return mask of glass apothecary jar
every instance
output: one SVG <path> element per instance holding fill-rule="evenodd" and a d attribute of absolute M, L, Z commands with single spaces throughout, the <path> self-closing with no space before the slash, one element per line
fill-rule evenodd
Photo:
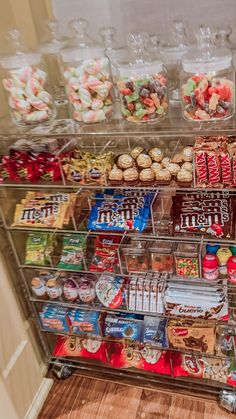
<path fill-rule="evenodd" d="M 41 54 L 36 52 L 27 52 L 22 44 L 20 32 L 16 29 L 11 29 L 8 35 L 12 42 L 12 46 L 14 50 L 13 54 L 0 58 L 3 76 L 2 82 L 8 96 L 8 104 L 10 109 L 12 120 L 18 125 L 35 125 L 46 122 L 56 117 L 56 111 L 48 80 L 48 75 Z"/>
<path fill-rule="evenodd" d="M 182 20 L 174 20 L 172 29 L 168 38 L 161 41 L 159 49 L 161 58 L 163 62 L 168 74 L 169 90 L 169 97 L 171 105 L 179 105 L 181 97 L 180 93 L 179 84 L 181 66 L 181 61 L 184 54 L 186 54 L 189 48 L 189 44 L 186 33 L 186 29 Z"/>
<path fill-rule="evenodd" d="M 140 123 L 147 122 L 156 122 L 165 117 L 168 111 L 168 91 L 166 71 L 161 61 L 152 59 L 148 50 L 149 37 L 147 33 L 139 33 L 135 34 L 129 34 L 127 38 L 128 45 L 131 53 L 127 55 L 127 58 L 117 63 L 118 77 L 118 87 L 121 105 L 121 111 L 123 118 L 130 122 Z"/>
<path fill-rule="evenodd" d="M 149 246 L 149 250 L 151 265 L 151 270 L 155 272 L 166 273 L 172 274 L 174 271 L 173 245 L 172 243 L 166 242 L 152 242 L 150 248 Z"/>
<path fill-rule="evenodd" d="M 58 20 L 50 20 L 46 22 L 46 31 L 47 33 L 44 40 L 41 45 L 39 50 L 42 55 L 45 62 L 46 62 L 50 83 L 51 84 L 54 98 L 59 101 L 64 100 L 65 96 L 64 83 L 63 78 L 60 71 L 59 63 L 60 49 L 65 46 L 66 38 L 61 36 L 59 29 Z"/>
<path fill-rule="evenodd" d="M 234 114 L 235 108 L 235 72 L 232 63 L 232 55 L 230 51 L 213 45 L 211 39 L 211 30 L 207 27 L 201 27 L 197 35 L 198 46 L 190 49 L 188 53 L 184 56 L 182 61 L 181 82 L 181 89 L 183 112 L 184 118 L 189 121 L 211 121 L 224 120 L 229 118 Z"/>
<path fill-rule="evenodd" d="M 111 74 L 109 60 L 105 55 L 104 49 L 89 38 L 86 31 L 88 26 L 88 21 L 81 19 L 74 20 L 69 24 L 73 27 L 76 34 L 72 42 L 62 49 L 60 54 L 62 70 L 65 82 L 65 85 L 71 116 L 75 121 L 88 124 L 106 121 L 112 117 L 113 111 L 113 102 Z"/>
<path fill-rule="evenodd" d="M 127 55 L 127 48 L 126 48 L 122 46 L 116 41 L 115 37 L 116 31 L 114 27 L 102 27 L 99 31 L 105 51 L 106 56 L 108 57 L 110 62 L 112 79 L 115 95 L 115 96 L 118 100 L 119 95 L 118 94 L 117 81 L 118 77 L 117 70 L 117 60 L 121 59 L 126 53 Z"/>
<path fill-rule="evenodd" d="M 175 271 L 177 276 L 184 277 L 189 277 L 198 278 L 200 275 L 200 247 L 198 244 L 188 243 L 178 243 L 176 251 L 174 252 L 175 264 Z"/>

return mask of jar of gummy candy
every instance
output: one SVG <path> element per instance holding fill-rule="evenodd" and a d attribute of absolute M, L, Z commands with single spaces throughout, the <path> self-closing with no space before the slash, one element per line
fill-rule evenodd
<path fill-rule="evenodd" d="M 48 81 L 48 75 L 41 54 L 36 52 L 26 52 L 21 40 L 21 33 L 16 29 L 9 30 L 9 37 L 12 42 L 12 46 L 15 53 L 1 58 L 0 61 L 2 69 L 3 78 L 2 82 L 5 90 L 8 96 L 8 103 L 13 121 L 19 125 L 35 125 L 46 122 L 56 117 L 56 110 L 54 104 L 53 98 L 50 92 L 50 87 Z"/>
<path fill-rule="evenodd" d="M 184 118 L 189 121 L 211 121 L 224 120 L 231 117 L 234 113 L 235 107 L 235 74 L 232 62 L 232 55 L 230 51 L 226 49 L 218 47 L 212 44 L 211 37 L 212 39 L 210 28 L 201 26 L 197 35 L 198 45 L 188 51 L 184 56 L 182 60 L 181 85 L 181 90 L 183 113 Z"/>
<path fill-rule="evenodd" d="M 161 61 L 157 60 L 152 60 L 148 47 L 149 41 L 149 37 L 147 33 L 128 34 L 127 40 L 130 51 L 126 58 L 118 63 L 118 87 L 121 105 L 121 111 L 123 118 L 128 121 L 137 123 L 148 122 L 156 122 L 165 117 L 168 111 L 168 93 L 166 71 Z"/>
<path fill-rule="evenodd" d="M 86 31 L 88 26 L 88 21 L 81 19 L 76 19 L 70 22 L 70 26 L 74 29 L 75 35 L 72 41 L 67 44 L 65 48 L 62 48 L 60 53 L 61 59 L 61 64 L 71 116 L 75 121 L 88 124 L 106 121 L 112 117 L 113 111 L 113 98 L 112 91 L 113 85 L 111 80 L 111 76 L 109 59 L 105 55 L 105 49 L 89 38 Z"/>

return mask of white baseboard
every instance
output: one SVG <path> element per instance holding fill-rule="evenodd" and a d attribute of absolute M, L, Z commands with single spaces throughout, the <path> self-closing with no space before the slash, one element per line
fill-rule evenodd
<path fill-rule="evenodd" d="M 40 386 L 28 410 L 26 414 L 24 419 L 36 419 L 43 405 L 52 386 L 54 381 L 50 378 L 43 378 Z"/>

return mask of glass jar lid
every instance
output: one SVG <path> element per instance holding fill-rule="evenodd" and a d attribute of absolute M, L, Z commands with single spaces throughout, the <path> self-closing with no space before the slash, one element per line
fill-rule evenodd
<path fill-rule="evenodd" d="M 163 40 L 160 43 L 160 53 L 162 58 L 164 62 L 169 62 L 177 60 L 180 60 L 183 56 L 189 49 L 189 44 L 187 36 L 185 27 L 183 21 L 179 20 L 173 20 L 173 28 L 169 39 Z"/>
<path fill-rule="evenodd" d="M 219 71 L 226 69 L 230 67 L 232 63 L 232 56 L 231 51 L 225 48 L 218 47 L 212 43 L 212 34 L 210 28 L 208 27 L 201 26 L 196 36 L 197 40 L 197 46 L 190 48 L 188 52 L 183 56 L 182 65 L 184 71 L 191 73 L 203 73 Z"/>
<path fill-rule="evenodd" d="M 22 40 L 22 34 L 18 29 L 14 28 L 9 30 L 7 36 L 8 42 L 9 40 L 10 46 L 11 54 L 1 57 L 1 66 L 5 69 L 12 69 L 29 66 L 37 64 L 41 61 L 41 54 L 34 52 L 28 52 L 27 49 Z"/>
<path fill-rule="evenodd" d="M 230 40 L 230 35 L 232 34 L 232 30 L 231 26 L 222 26 L 217 28 L 216 29 L 214 35 L 214 41 L 215 45 L 233 50 L 236 49 L 236 44 Z"/>
<path fill-rule="evenodd" d="M 149 74 L 158 73 L 163 70 L 163 63 L 158 60 L 153 60 L 150 53 L 148 49 L 149 39 L 149 35 L 144 32 L 142 33 L 132 33 L 128 34 L 127 39 L 127 43 L 129 48 L 129 52 L 125 58 L 118 62 L 119 70 L 121 77 L 141 77 L 145 76 Z"/>
<path fill-rule="evenodd" d="M 46 22 L 46 39 L 42 44 L 40 48 L 40 52 L 43 53 L 53 54 L 54 53 L 58 53 L 61 48 L 65 45 L 66 39 L 62 37 L 59 31 L 59 27 L 58 22 L 56 19 L 51 19 Z"/>
<path fill-rule="evenodd" d="M 69 22 L 69 26 L 72 30 L 74 35 L 65 46 L 65 47 L 61 49 L 60 53 L 64 61 L 79 61 L 87 59 L 96 58 L 100 58 L 98 57 L 104 56 L 104 48 L 94 40 L 89 37 L 87 33 L 87 29 L 89 25 L 88 21 L 84 19 L 73 19 Z"/>

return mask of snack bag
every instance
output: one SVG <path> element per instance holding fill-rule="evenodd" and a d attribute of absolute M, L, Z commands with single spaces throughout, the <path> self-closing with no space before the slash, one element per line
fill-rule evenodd
<path fill-rule="evenodd" d="M 142 345 L 138 345 L 134 343 L 130 343 L 120 344 L 118 343 L 113 345 L 110 361 L 111 366 L 114 368 L 135 368 L 149 371 L 155 373 L 169 375 L 171 374 L 169 353 L 164 351 L 159 350 L 155 348 L 151 348 L 147 346 Z"/>
<path fill-rule="evenodd" d="M 31 265 L 35 265 L 44 266 L 49 260 L 49 255 L 46 251 L 47 246 L 48 242 L 48 233 L 44 233 L 37 232 L 33 233 L 29 233 L 26 244 L 26 249 L 25 264 Z"/>
<path fill-rule="evenodd" d="M 53 355 L 56 357 L 79 357 L 95 359 L 105 363 L 108 362 L 108 344 L 100 340 L 88 338 L 83 339 L 73 336 L 68 337 L 58 337 L 57 342 L 55 346 Z"/>
<path fill-rule="evenodd" d="M 63 269 L 82 270 L 83 268 L 83 257 L 86 244 L 86 237 L 85 235 L 73 234 L 68 234 L 63 237 L 63 248 L 61 258 L 58 264 L 58 267 Z"/>
<path fill-rule="evenodd" d="M 118 261 L 118 252 L 119 244 L 121 240 L 121 237 L 111 236 L 97 236 L 95 243 L 95 251 L 90 265 L 89 270 L 95 272 L 101 272 L 105 271 L 112 272 L 116 272 L 116 269 L 119 264 Z"/>

